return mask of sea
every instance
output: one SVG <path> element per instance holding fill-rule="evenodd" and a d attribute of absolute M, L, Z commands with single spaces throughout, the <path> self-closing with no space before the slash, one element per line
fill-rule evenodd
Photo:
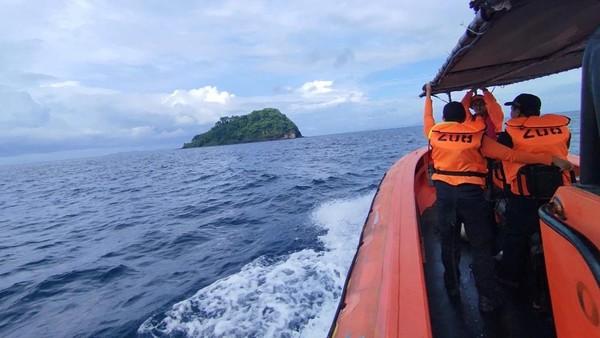
<path fill-rule="evenodd" d="M 0 166 L 0 337 L 325 337 L 329 331 L 373 196 L 387 169 L 402 156 L 427 144 L 420 126 L 265 142 L 202 148 L 123 153 L 100 157 Z"/>

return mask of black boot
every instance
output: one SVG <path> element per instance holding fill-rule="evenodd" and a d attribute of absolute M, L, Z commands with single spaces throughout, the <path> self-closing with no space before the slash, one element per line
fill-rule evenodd
<path fill-rule="evenodd" d="M 456 274 L 446 271 L 444 273 L 444 284 L 447 292 L 450 297 L 458 297 L 460 294 L 459 288 L 460 284 L 460 273 L 457 268 L 456 273 Z"/>

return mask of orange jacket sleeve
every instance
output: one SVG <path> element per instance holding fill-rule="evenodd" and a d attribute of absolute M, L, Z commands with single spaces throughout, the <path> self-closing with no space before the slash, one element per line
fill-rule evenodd
<path fill-rule="evenodd" d="M 512 162 L 530 164 L 538 163 L 548 165 L 552 164 L 552 156 L 548 154 L 536 154 L 514 150 L 503 145 L 484 135 L 482 142 L 481 152 L 484 156 L 508 162 Z"/>
<path fill-rule="evenodd" d="M 487 111 L 494 125 L 496 133 L 502 132 L 502 128 L 504 119 L 504 114 L 502 108 L 498 103 L 493 94 L 486 89 L 484 89 L 483 92 L 484 101 L 486 105 Z"/>
<path fill-rule="evenodd" d="M 467 120 L 471 120 L 468 118 L 471 117 L 472 114 L 470 112 L 470 100 L 474 94 L 475 93 L 471 90 L 467 92 L 461 101 L 461 103 L 463 106 L 467 115 Z"/>
<path fill-rule="evenodd" d="M 431 98 L 426 98 L 425 100 L 424 113 L 424 127 L 423 131 L 426 138 L 429 139 L 430 130 L 432 129 L 435 124 L 435 121 L 433 115 L 433 103 Z"/>

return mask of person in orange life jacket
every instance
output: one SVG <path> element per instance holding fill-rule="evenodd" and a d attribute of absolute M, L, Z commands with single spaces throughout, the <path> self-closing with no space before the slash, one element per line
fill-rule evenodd
<path fill-rule="evenodd" d="M 492 93 L 485 88 L 482 88 L 483 95 L 476 94 L 476 89 L 473 89 L 467 92 L 461 101 L 467 114 L 467 121 L 471 121 L 480 120 L 484 122 L 486 126 L 485 134 L 489 137 L 495 139 L 497 138 L 497 133 L 501 132 L 504 118 L 504 114 L 502 108 L 498 103 Z M 469 108 L 473 109 L 475 114 L 469 114 Z"/>
<path fill-rule="evenodd" d="M 436 189 L 439 229 L 441 240 L 442 262 L 445 268 L 444 282 L 450 296 L 458 296 L 460 273 L 458 266 L 460 259 L 460 249 L 457 244 L 459 233 L 458 221 L 463 221 L 471 247 L 473 258 L 473 270 L 479 297 L 478 303 L 480 312 L 491 312 L 502 305 L 502 300 L 495 284 L 491 251 L 492 233 L 492 225 L 489 216 L 489 204 L 485 201 L 483 189 L 487 168 L 484 156 L 513 162 L 553 164 L 563 167 L 571 166 L 568 161 L 545 154 L 531 154 L 513 150 L 498 143 L 484 135 L 485 125 L 481 122 L 465 123 L 466 113 L 461 103 L 452 101 L 443 107 L 443 123 L 436 124 L 433 115 L 433 106 L 431 98 L 431 85 L 427 83 L 424 113 L 424 134 L 429 139 L 434 167 L 432 178 Z"/>
<path fill-rule="evenodd" d="M 526 265 L 530 239 L 539 229 L 539 221 L 538 210 L 541 205 L 548 202 L 548 200 L 537 199 L 530 195 L 523 181 L 521 185 L 523 194 L 519 190 L 517 180 L 524 180 L 523 176 L 516 174 L 523 165 L 518 163 L 502 162 L 507 185 L 511 188 L 508 195 L 505 218 L 505 226 L 504 241 L 502 247 L 502 259 L 499 266 L 498 279 L 508 286 L 516 287 L 524 281 L 526 276 Z M 541 102 L 538 96 L 523 93 L 519 95 L 512 101 L 504 104 L 511 107 L 511 119 L 506 122 L 506 131 L 499 135 L 498 142 L 517 150 L 549 155 L 566 159 L 567 158 L 571 135 L 568 126 L 570 119 L 562 115 L 546 114 L 540 116 Z M 563 180 L 566 184 L 570 183 L 569 171 L 563 171 Z"/>
<path fill-rule="evenodd" d="M 497 139 L 497 135 L 502 131 L 502 126 L 504 118 L 504 113 L 493 94 L 484 87 L 482 89 L 483 95 L 477 94 L 477 88 L 474 88 L 466 93 L 461 101 L 467 114 L 467 121 L 481 121 L 486 124 L 485 135 L 495 140 Z M 497 184 L 497 180 L 494 174 L 494 168 L 500 165 L 500 161 L 496 161 L 492 159 L 487 159 L 488 173 L 484 194 L 485 198 L 490 204 L 489 218 L 494 226 L 493 230 L 494 242 L 491 249 L 494 257 L 501 251 L 500 234 L 500 229 L 497 224 L 494 209 L 495 206 L 502 193 L 501 185 Z M 474 114 L 470 114 L 470 109 L 474 110 Z"/>

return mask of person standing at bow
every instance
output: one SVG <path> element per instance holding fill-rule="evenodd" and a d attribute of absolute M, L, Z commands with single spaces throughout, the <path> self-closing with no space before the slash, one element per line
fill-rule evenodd
<path fill-rule="evenodd" d="M 485 125 L 485 135 L 495 140 L 502 129 L 504 118 L 504 113 L 493 94 L 484 87 L 482 89 L 483 95 L 477 94 L 477 89 L 475 88 L 467 92 L 461 101 L 467 114 L 467 121 L 482 121 Z M 494 171 L 501 166 L 501 162 L 491 159 L 487 159 L 488 173 L 486 181 L 484 196 L 490 205 L 490 209 L 489 217 L 494 227 L 493 231 L 494 235 L 494 244 L 492 247 L 492 252 L 495 257 L 500 251 L 500 247 L 501 231 L 496 222 L 494 211 L 494 207 L 499 199 L 503 195 L 502 190 Z M 474 114 L 469 113 L 469 108 L 473 110 Z"/>
<path fill-rule="evenodd" d="M 442 262 L 444 266 L 444 283 L 450 296 L 459 296 L 460 276 L 459 266 L 460 250 L 458 246 L 459 220 L 463 222 L 470 244 L 473 256 L 473 272 L 479 297 L 478 304 L 480 312 L 491 312 L 502 306 L 503 302 L 495 284 L 491 251 L 492 235 L 492 226 L 489 216 L 489 204 L 484 200 L 484 188 L 487 171 L 487 164 L 484 156 L 512 162 L 554 164 L 567 169 L 571 164 L 566 160 L 545 154 L 531 154 L 513 150 L 498 143 L 484 135 L 485 126 L 483 122 L 464 123 L 467 114 L 460 102 L 450 102 L 443 107 L 443 123 L 436 124 L 433 115 L 433 104 L 431 98 L 431 85 L 427 83 L 424 113 L 424 134 L 428 138 L 431 149 L 431 158 L 433 162 L 433 173 L 432 178 L 436 190 L 439 225 L 441 241 Z"/>
<path fill-rule="evenodd" d="M 473 110 L 475 114 L 467 114 L 467 121 L 472 121 L 481 120 L 486 125 L 485 134 L 492 139 L 496 139 L 498 133 L 502 132 L 502 126 L 504 119 L 504 114 L 502 108 L 498 103 L 492 93 L 485 88 L 482 88 L 483 95 L 476 94 L 476 89 L 473 89 L 467 92 L 461 101 L 466 112 L 469 113 L 469 107 Z"/>

